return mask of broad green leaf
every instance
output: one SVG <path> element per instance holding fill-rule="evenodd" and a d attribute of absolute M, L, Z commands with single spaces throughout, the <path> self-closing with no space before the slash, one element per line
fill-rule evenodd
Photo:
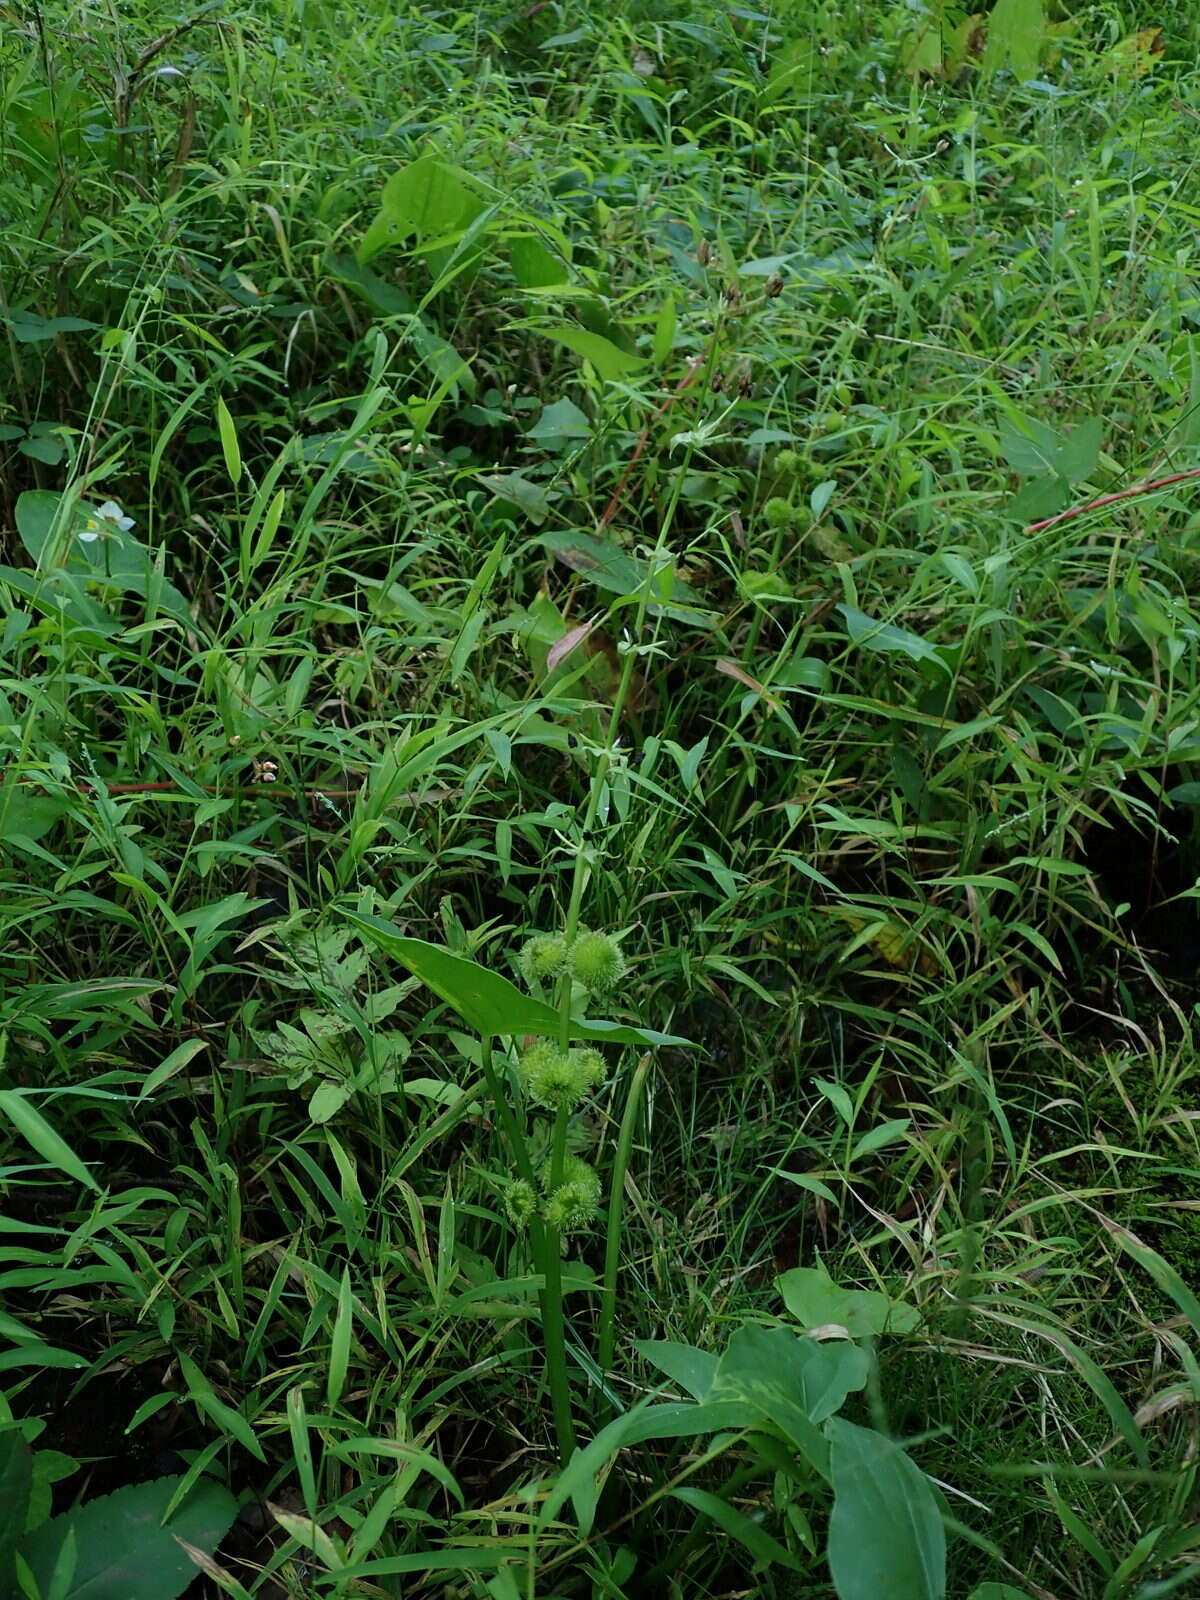
<path fill-rule="evenodd" d="M 568 398 L 564 397 L 558 401 L 544 407 L 537 422 L 529 431 L 527 437 L 538 442 L 589 438 L 592 431 L 590 422 L 585 413 Z"/>
<path fill-rule="evenodd" d="M 326 257 L 325 263 L 328 270 L 350 287 L 376 312 L 385 316 L 397 316 L 410 315 L 415 311 L 416 303 L 407 293 L 358 262 L 349 254 L 342 252 L 330 252 Z"/>
<path fill-rule="evenodd" d="M 1103 442 L 1104 423 L 1101 418 L 1089 418 L 1065 439 L 1041 420 L 1007 411 L 1001 419 L 998 431 L 1001 448 L 1010 466 L 1018 473 L 1036 478 L 1046 475 L 1069 484 L 1088 478 L 1096 468 Z"/>
<path fill-rule="evenodd" d="M 858 648 L 882 653 L 902 654 L 915 661 L 936 666 L 942 673 L 948 673 L 950 669 L 937 647 L 910 631 L 872 618 L 854 606 L 843 603 L 836 608 L 843 616 L 851 642 Z"/>
<path fill-rule="evenodd" d="M 97 1191 L 99 1186 L 86 1167 L 26 1096 L 25 1092 L 16 1090 L 0 1090 L 0 1114 L 6 1114 L 17 1130 L 45 1161 L 85 1186 Z"/>
<path fill-rule="evenodd" d="M 708 1518 L 743 1546 L 754 1557 L 756 1570 L 775 1564 L 798 1572 L 806 1569 L 794 1556 L 758 1524 L 727 1501 L 712 1493 L 693 1487 L 683 1487 L 671 1491 L 672 1498 L 680 1501 Z"/>
<path fill-rule="evenodd" d="M 48 542 L 54 531 L 64 497 L 60 493 L 42 490 L 27 490 L 18 497 L 15 512 L 17 528 L 24 548 L 36 565 L 42 565 Z"/>
<path fill-rule="evenodd" d="M 426 367 L 445 393 L 457 400 L 459 385 L 471 395 L 476 394 L 476 384 L 467 359 L 447 340 L 437 333 L 420 317 L 414 316 L 408 321 L 408 335 Z"/>
<path fill-rule="evenodd" d="M 1103 443 L 1104 424 L 1101 418 L 1092 418 L 1082 424 L 1064 440 L 1057 451 L 1053 465 L 1055 471 L 1069 483 L 1077 483 L 1090 477 L 1096 468 Z"/>
<path fill-rule="evenodd" d="M 569 268 L 535 235 L 516 235 L 508 241 L 509 258 L 514 277 L 521 288 L 540 289 L 566 286 L 569 282 Z"/>
<path fill-rule="evenodd" d="M 384 952 L 407 967 L 478 1032 L 484 1036 L 525 1034 L 555 1038 L 560 1032 L 560 1014 L 553 1008 L 520 990 L 505 977 L 437 945 L 402 935 L 393 924 L 369 914 L 346 910 L 347 919 Z M 574 1039 L 655 1046 L 689 1044 L 684 1039 L 635 1026 L 583 1018 L 571 1018 L 570 1037 Z"/>
<path fill-rule="evenodd" d="M 4 1592 L 4 1581 L 8 1573 L 10 1558 L 20 1532 L 24 1529 L 33 1486 L 32 1455 L 20 1431 L 14 1427 L 0 1434 L 0 1592 Z"/>
<path fill-rule="evenodd" d="M 1071 488 L 1065 480 L 1055 474 L 1044 474 L 1030 479 L 1003 508 L 1005 518 L 1023 525 L 1055 516 L 1071 502 Z"/>
<path fill-rule="evenodd" d="M 1055 471 L 1054 460 L 1061 444 L 1060 436 L 1053 428 L 1038 419 L 1007 411 L 999 420 L 998 431 L 1000 446 L 1007 462 L 1014 471 L 1023 475 L 1035 475 Z"/>
<path fill-rule="evenodd" d="M 96 328 L 98 324 L 78 317 L 64 316 L 46 318 L 26 310 L 13 310 L 4 318 L 17 342 L 28 344 L 48 342 L 63 333 L 89 331 Z"/>
<path fill-rule="evenodd" d="M 544 522 L 550 513 L 551 507 L 546 488 L 516 472 L 491 474 L 478 474 L 476 481 L 499 497 L 517 506 L 537 524 Z"/>
<path fill-rule="evenodd" d="M 30 1534 L 50 1519 L 53 1502 L 53 1486 L 76 1473 L 81 1465 L 77 1459 L 59 1451 L 40 1449 L 32 1456 L 32 1482 L 23 1531 Z M 0 1489 L 0 1517 L 3 1509 L 3 1491 Z M 3 1572 L 3 1560 L 0 1556 L 0 1572 Z M 3 1546 L 3 1536 L 0 1532 L 0 1546 Z"/>
<path fill-rule="evenodd" d="M 161 1520 L 182 1479 L 169 1477 L 124 1488 L 110 1495 L 95 1498 L 51 1520 L 21 1542 L 21 1554 L 28 1563 L 42 1593 L 46 1593 L 65 1539 L 73 1533 L 76 1557 L 74 1576 L 59 1600 L 175 1600 L 197 1577 L 197 1568 L 180 1545 L 179 1539 L 210 1555 L 233 1524 L 238 1505 L 226 1488 L 203 1479 L 165 1527 Z"/>
<path fill-rule="evenodd" d="M 942 1600 L 946 1593 L 946 1537 L 940 1509 L 931 1483 L 899 1445 L 878 1433 L 834 1416 L 826 1425 L 834 1499 L 830 1520 L 827 1553 L 838 1600 Z"/>
<path fill-rule="evenodd" d="M 55 466 L 61 462 L 66 452 L 64 444 L 61 439 L 41 437 L 24 439 L 18 446 L 19 452 L 46 465 Z"/>
<path fill-rule="evenodd" d="M 996 0 L 987 22 L 987 41 L 982 64 L 984 74 L 989 76 L 1008 64 L 1019 82 L 1029 81 L 1037 76 L 1040 51 L 1046 37 L 1046 21 L 1044 0 Z"/>
<path fill-rule="evenodd" d="M 350 1085 L 326 1079 L 317 1086 L 310 1098 L 308 1106 L 308 1114 L 311 1122 L 315 1124 L 324 1124 L 340 1111 L 350 1097 L 352 1091 Z"/>
<path fill-rule="evenodd" d="M 735 1330 L 722 1357 L 709 1395 L 709 1399 L 735 1398 L 757 1406 L 763 1418 L 777 1424 L 822 1475 L 827 1473 L 827 1446 L 817 1426 L 840 1409 L 849 1393 L 865 1388 L 870 1368 L 869 1356 L 855 1344 L 836 1341 L 823 1343 L 800 1337 L 785 1327 L 765 1328 L 749 1325 Z"/>
<path fill-rule="evenodd" d="M 648 560 L 631 555 L 614 542 L 573 530 L 553 532 L 542 536 L 541 543 L 565 565 L 585 576 L 599 587 L 629 600 L 646 593 L 648 601 L 647 610 L 652 615 L 664 615 L 695 626 L 711 628 L 713 621 L 700 607 L 701 597 L 691 586 L 677 576 L 672 562 L 655 572 Z"/>
<path fill-rule="evenodd" d="M 544 337 L 564 346 L 588 361 L 603 381 L 613 381 L 644 366 L 644 359 L 630 354 L 602 335 L 566 323 L 536 330 Z"/>
<path fill-rule="evenodd" d="M 796 1318 L 803 1331 L 832 1325 L 844 1327 L 852 1339 L 911 1332 L 920 1324 L 920 1315 L 915 1308 L 893 1300 L 881 1292 L 844 1289 L 833 1281 L 823 1267 L 793 1269 L 776 1278 L 776 1286 L 789 1313 Z"/>
<path fill-rule="evenodd" d="M 11 783 L 0 789 L 0 841 L 21 837 L 35 842 L 45 836 L 69 809 L 70 802 L 63 796 L 40 793 L 36 788 L 18 783 Z"/>
<path fill-rule="evenodd" d="M 719 1367 L 719 1356 L 681 1343 L 649 1340 L 635 1342 L 635 1347 L 642 1357 L 663 1372 L 696 1400 L 703 1400 L 710 1391 Z"/>
<path fill-rule="evenodd" d="M 424 156 L 392 175 L 384 186 L 379 212 L 364 236 L 357 253 L 359 263 L 364 266 L 385 249 L 400 245 L 415 235 L 418 242 L 444 238 L 466 228 L 484 208 L 483 201 L 464 183 L 461 171 L 431 156 Z"/>

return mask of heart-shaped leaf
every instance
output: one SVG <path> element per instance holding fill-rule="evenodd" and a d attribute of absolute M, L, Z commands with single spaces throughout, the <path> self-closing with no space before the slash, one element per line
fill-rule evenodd
<path fill-rule="evenodd" d="M 788 1310 L 798 1321 L 804 1331 L 832 1325 L 843 1327 L 850 1338 L 910 1332 L 919 1324 L 920 1317 L 915 1308 L 892 1300 L 881 1292 L 843 1289 L 821 1268 L 797 1268 L 782 1274 L 775 1282 Z"/>

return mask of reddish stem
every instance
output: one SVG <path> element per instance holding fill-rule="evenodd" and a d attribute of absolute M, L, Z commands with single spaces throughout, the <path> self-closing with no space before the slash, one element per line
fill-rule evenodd
<path fill-rule="evenodd" d="M 651 416 L 642 431 L 634 451 L 612 497 L 600 518 L 599 525 L 600 529 L 606 528 L 619 508 L 637 463 L 645 449 L 653 426 L 677 399 L 691 384 L 704 363 L 705 357 L 692 359 L 686 373 Z"/>
<path fill-rule="evenodd" d="M 1182 482 L 1200 477 L 1200 467 L 1159 479 L 1149 481 L 1126 490 L 1103 496 L 1069 508 L 1049 518 L 1027 525 L 1024 531 L 1028 533 L 1038 532 L 1091 510 L 1097 509 Z"/>

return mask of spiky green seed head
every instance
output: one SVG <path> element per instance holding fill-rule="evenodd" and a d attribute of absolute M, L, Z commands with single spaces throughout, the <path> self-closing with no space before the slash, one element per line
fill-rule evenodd
<path fill-rule="evenodd" d="M 562 1234 L 583 1230 L 590 1225 L 594 1219 L 599 1197 L 599 1185 L 593 1173 L 590 1178 L 567 1181 L 554 1190 L 545 1203 L 543 1215 L 548 1226 Z"/>
<path fill-rule="evenodd" d="M 562 1054 L 560 1047 L 547 1040 L 538 1040 L 522 1052 L 517 1061 L 517 1076 L 526 1094 L 530 1093 L 544 1066 Z"/>
<path fill-rule="evenodd" d="M 768 527 L 775 530 L 785 527 L 792 521 L 793 511 L 790 502 L 782 496 L 774 496 L 767 500 L 763 507 L 763 516 Z"/>
<path fill-rule="evenodd" d="M 518 1075 L 529 1100 L 552 1112 L 573 1109 L 601 1082 L 605 1074 L 604 1060 L 598 1051 L 589 1048 L 564 1050 L 548 1041 L 541 1041 L 524 1052 L 518 1063 Z"/>
<path fill-rule="evenodd" d="M 781 475 L 795 474 L 801 466 L 801 456 L 793 449 L 783 449 L 777 453 L 774 459 L 774 470 Z"/>
<path fill-rule="evenodd" d="M 561 934 L 540 933 L 534 935 L 525 942 L 518 955 L 518 966 L 527 984 L 532 988 L 555 978 L 563 971 L 567 953 L 566 941 Z"/>
<path fill-rule="evenodd" d="M 509 1220 L 517 1227 L 523 1229 L 529 1226 L 537 1212 L 538 1206 L 537 1196 L 532 1185 L 527 1180 L 513 1180 L 507 1184 L 503 1194 L 503 1203 L 505 1212 Z"/>
<path fill-rule="evenodd" d="M 617 987 L 626 974 L 627 966 L 619 945 L 609 934 L 598 932 L 581 932 L 571 945 L 567 959 L 568 968 L 573 978 L 595 995 L 608 994 Z"/>
<path fill-rule="evenodd" d="M 591 1187 L 594 1192 L 594 1204 L 598 1204 L 601 1192 L 601 1184 L 599 1176 L 594 1167 L 581 1157 L 568 1153 L 564 1158 L 561 1182 Z M 552 1190 L 552 1158 L 547 1158 L 540 1169 L 539 1178 L 543 1188 L 548 1194 Z"/>

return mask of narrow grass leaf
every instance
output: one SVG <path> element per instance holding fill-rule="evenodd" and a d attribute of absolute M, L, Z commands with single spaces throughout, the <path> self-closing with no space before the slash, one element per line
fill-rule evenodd
<path fill-rule="evenodd" d="M 24 1138 L 46 1162 L 88 1188 L 98 1191 L 99 1186 L 87 1168 L 29 1100 L 24 1092 L 19 1090 L 0 1090 L 0 1113 L 5 1114 Z"/>
<path fill-rule="evenodd" d="M 709 1519 L 744 1547 L 754 1558 L 756 1570 L 774 1565 L 798 1572 L 805 1570 L 805 1566 L 756 1522 L 725 1500 L 710 1492 L 686 1486 L 672 1491 L 671 1496 Z"/>
<path fill-rule="evenodd" d="M 192 1359 L 181 1353 L 179 1357 L 180 1366 L 190 1397 L 200 1410 L 224 1432 L 233 1437 L 258 1460 L 265 1463 L 265 1454 L 247 1419 L 217 1396 L 208 1381 Z"/>

